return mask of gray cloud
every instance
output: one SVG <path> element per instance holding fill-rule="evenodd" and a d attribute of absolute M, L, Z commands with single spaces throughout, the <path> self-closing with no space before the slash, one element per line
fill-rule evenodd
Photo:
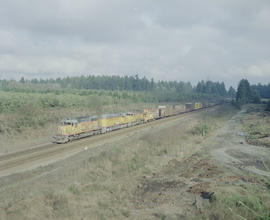
<path fill-rule="evenodd" d="M 246 77 L 253 83 L 261 82 L 265 83 L 270 81 L 270 25 L 270 2 L 266 0 L 257 1 L 251 0 L 222 0 L 186 1 L 172 0 L 168 1 L 158 0 L 137 1 L 119 0 L 112 1 L 98 0 L 89 1 L 85 0 L 49 0 L 45 1 L 35 0 L 12 0 L 0 2 L 0 78 L 39 77 L 47 78 L 70 75 L 93 74 L 118 74 L 122 75 L 138 73 L 143 76 L 152 77 L 156 79 L 190 81 L 194 83 L 202 79 L 221 80 L 230 85 L 236 85 L 240 78 Z"/>

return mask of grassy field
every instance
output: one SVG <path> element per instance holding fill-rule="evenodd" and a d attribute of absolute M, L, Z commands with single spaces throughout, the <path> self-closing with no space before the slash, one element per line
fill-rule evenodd
<path fill-rule="evenodd" d="M 240 118 L 229 122 L 227 121 L 239 111 L 232 106 L 226 105 L 175 120 L 139 131 L 119 141 L 114 141 L 92 150 L 87 150 L 83 153 L 53 165 L 1 180 L 0 219 L 161 219 L 270 219 L 270 157 L 268 149 L 262 147 L 269 147 L 270 121 L 270 114 L 264 110 L 265 105 L 252 105 L 243 108 L 244 113 L 238 114 Z M 7 92 L 1 92 L 1 113 L 0 118 L 1 128 L 1 150 L 9 150 L 12 145 L 12 137 L 16 136 L 14 143 L 31 142 L 39 137 L 48 137 L 52 135 L 57 124 L 62 118 L 101 113 L 123 111 L 151 106 L 156 103 L 135 102 L 132 98 L 120 98 L 111 94 L 93 95 L 43 93 Z M 227 149 L 216 162 L 211 152 L 222 148 Z M 228 153 L 232 157 L 237 158 L 237 162 L 226 161 Z M 249 144 L 255 147 L 255 151 L 250 151 Z"/>
<path fill-rule="evenodd" d="M 14 185 L 3 189 L 3 196 L 10 196 L 0 202 L 0 217 L 8 219 L 15 219 L 19 216 L 24 219 L 157 219 L 239 219 L 241 215 L 243 219 L 253 219 L 257 217 L 265 217 L 268 212 L 269 204 L 267 203 L 269 196 L 267 189 L 258 185 L 250 185 L 248 181 L 243 187 L 223 185 L 222 179 L 231 175 L 215 165 L 209 155 L 207 148 L 202 148 L 227 122 L 236 111 L 232 106 L 222 107 L 166 123 L 137 132 L 119 141 L 110 143 L 62 162 L 58 165 L 52 166 L 51 171 L 42 169 L 22 175 L 20 178 L 27 178 L 19 185 Z M 200 196 L 201 192 L 216 192 L 209 200 L 202 200 Z M 35 178 L 34 174 L 41 174 Z M 32 175 L 34 179 L 29 180 Z M 42 170 L 46 173 L 42 175 Z"/>

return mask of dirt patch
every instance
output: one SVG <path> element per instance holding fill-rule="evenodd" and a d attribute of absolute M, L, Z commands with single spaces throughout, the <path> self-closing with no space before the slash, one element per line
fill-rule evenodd
<path fill-rule="evenodd" d="M 208 182 L 202 182 L 204 183 L 199 183 L 194 185 L 190 187 L 189 186 L 188 192 L 195 194 L 201 194 L 201 193 L 209 191 L 210 187 L 210 183 Z"/>
<path fill-rule="evenodd" d="M 168 164 L 164 171 L 164 173 L 166 173 L 170 172 L 177 173 L 179 177 L 180 176 L 185 178 L 189 178 L 193 177 L 197 175 L 200 178 L 211 178 L 216 176 L 222 174 L 222 171 L 209 160 L 211 159 L 201 159 L 201 157 L 199 154 L 195 154 L 183 161 L 172 160 L 168 162 Z"/>
<path fill-rule="evenodd" d="M 179 180 L 175 180 L 157 179 L 152 179 L 149 181 L 147 181 L 140 186 L 137 187 L 142 189 L 142 194 L 150 193 L 153 192 L 164 192 L 170 190 L 174 190 L 180 188 L 181 188 L 186 185 L 183 181 Z"/>
<path fill-rule="evenodd" d="M 135 191 L 136 199 L 136 206 L 140 208 L 146 207 L 149 208 L 154 207 L 158 205 L 169 204 L 167 203 L 183 205 L 183 201 L 186 203 L 194 203 L 194 196 L 198 195 L 202 195 L 202 193 L 208 192 L 214 187 L 216 180 L 223 172 L 216 166 L 215 166 L 211 160 L 206 158 L 202 159 L 202 152 L 198 152 L 188 157 L 182 161 L 175 159 L 168 161 L 167 165 L 161 170 L 157 173 L 153 173 L 152 176 L 140 178 L 140 183 Z M 180 204 L 179 203 L 180 200 L 182 203 Z"/>
<path fill-rule="evenodd" d="M 141 208 L 144 207 L 153 207 L 157 205 L 160 205 L 168 203 L 175 203 L 178 199 L 180 195 L 184 192 L 184 189 L 186 189 L 187 185 L 184 179 L 178 178 L 179 179 L 174 179 L 174 177 L 168 177 L 162 176 L 164 177 L 156 178 L 151 177 L 147 178 L 143 178 L 140 183 L 137 187 L 134 194 L 136 195 L 136 201 L 135 199 L 136 206 Z"/>
<path fill-rule="evenodd" d="M 219 180 L 219 181 L 225 183 L 226 184 L 230 183 L 234 183 L 238 182 L 241 178 L 241 177 L 233 175 L 229 176 L 221 177 Z"/>

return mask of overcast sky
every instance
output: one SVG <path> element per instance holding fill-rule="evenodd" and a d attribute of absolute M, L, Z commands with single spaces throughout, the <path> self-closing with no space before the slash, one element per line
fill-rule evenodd
<path fill-rule="evenodd" d="M 263 83 L 270 83 L 270 0 L 264 0 L 166 0 L 70 0 L 0 0 L 0 78 L 13 78 L 17 79 L 23 76 L 27 78 L 44 78 L 94 74 L 99 75 L 133 75 L 137 73 L 141 76 L 152 77 L 156 80 L 180 80 L 195 83 L 199 80 L 223 81 L 228 85 L 236 85 L 241 78 L 246 78 L 252 83 L 262 82 Z"/>

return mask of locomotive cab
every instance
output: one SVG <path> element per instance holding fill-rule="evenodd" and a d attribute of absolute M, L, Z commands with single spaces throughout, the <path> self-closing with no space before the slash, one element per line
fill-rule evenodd
<path fill-rule="evenodd" d="M 73 120 L 67 119 L 62 121 L 61 120 L 61 124 L 57 129 L 57 133 L 54 137 L 54 142 L 57 143 L 66 143 L 70 141 L 69 136 L 73 134 L 75 129 L 78 127 L 78 122 L 77 120 Z"/>

